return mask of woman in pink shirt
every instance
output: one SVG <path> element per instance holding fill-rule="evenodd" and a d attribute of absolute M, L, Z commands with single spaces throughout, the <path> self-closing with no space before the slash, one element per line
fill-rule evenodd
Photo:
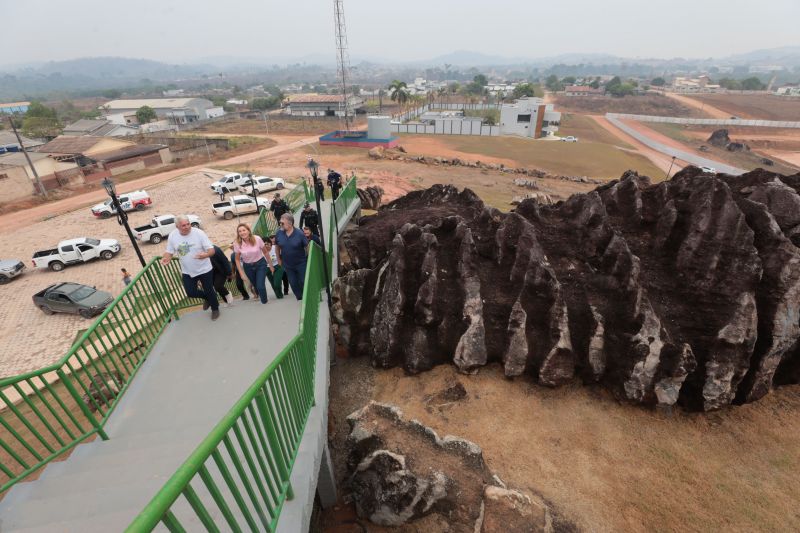
<path fill-rule="evenodd" d="M 246 277 L 250 281 L 251 289 L 259 295 L 262 304 L 266 304 L 268 300 L 266 285 L 267 270 L 274 271 L 273 265 L 264 258 L 268 252 L 261 237 L 253 235 L 249 226 L 244 223 L 237 225 L 237 236 L 234 242 L 234 250 L 236 258 L 236 267 L 242 278 Z"/>

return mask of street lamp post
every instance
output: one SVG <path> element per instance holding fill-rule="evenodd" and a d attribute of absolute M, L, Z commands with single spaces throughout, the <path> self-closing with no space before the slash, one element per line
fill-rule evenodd
<path fill-rule="evenodd" d="M 666 178 L 669 179 L 672 167 L 674 165 L 676 158 L 676 156 L 672 156 L 672 158 L 670 166 L 667 172 Z"/>
<path fill-rule="evenodd" d="M 101 182 L 104 188 L 112 201 L 112 205 L 116 211 L 118 223 L 124 227 L 140 262 L 143 268 L 146 266 L 146 262 L 139 248 L 135 238 L 128 223 L 127 213 L 122 208 L 118 199 L 113 181 L 106 177 Z"/>
<path fill-rule="evenodd" d="M 327 260 L 324 236 L 323 217 L 321 211 L 320 195 L 318 193 L 318 171 L 319 165 L 314 159 L 309 157 L 307 165 L 313 181 L 317 211 L 318 215 L 319 235 L 322 253 L 322 262 L 328 306 L 331 307 L 332 303 L 330 289 L 330 284 L 329 273 L 327 267 Z"/>

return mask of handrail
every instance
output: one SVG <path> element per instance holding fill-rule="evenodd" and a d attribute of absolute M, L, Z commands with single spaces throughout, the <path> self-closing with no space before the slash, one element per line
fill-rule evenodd
<path fill-rule="evenodd" d="M 316 343 L 320 296 L 324 284 L 321 272 L 321 250 L 314 244 L 308 258 L 299 332 L 267 367 L 129 526 L 126 532 L 150 532 L 161 522 L 171 531 L 185 531 L 179 519 L 171 509 L 182 495 L 209 531 L 217 529 L 206 505 L 213 503 L 233 531 L 244 530 L 241 520 L 251 529 L 274 531 L 285 499 L 294 497 L 289 480 L 310 409 L 314 402 L 314 381 L 316 358 Z M 236 512 L 231 509 L 220 491 L 219 483 L 226 485 L 236 504 Z M 205 487 L 211 499 L 203 503 L 192 486 L 192 482 Z M 228 465 L 233 465 L 238 475 L 238 482 L 231 475 Z M 244 487 L 247 499 L 242 494 L 240 486 Z"/>
<path fill-rule="evenodd" d="M 253 233 L 262 237 L 262 239 L 273 235 L 277 232 L 278 226 L 277 221 L 269 214 L 267 209 L 261 209 L 257 220 L 252 229 Z M 305 203 L 307 195 L 307 187 L 304 182 L 302 186 L 298 185 L 287 194 L 284 199 L 289 206 L 292 213 L 296 212 Z"/>
<path fill-rule="evenodd" d="M 161 266 L 156 257 L 144 267 L 80 337 L 59 361 L 38 370 L 11 377 L 0 379 L 0 400 L 4 408 L 0 413 L 0 425 L 5 431 L 0 440 L 0 473 L 5 476 L 0 491 L 4 491 L 94 434 L 107 439 L 103 426 L 163 329 L 174 315 L 175 304 L 180 302 L 179 296 L 155 282 L 164 278 L 165 272 L 176 269 L 177 265 Z"/>

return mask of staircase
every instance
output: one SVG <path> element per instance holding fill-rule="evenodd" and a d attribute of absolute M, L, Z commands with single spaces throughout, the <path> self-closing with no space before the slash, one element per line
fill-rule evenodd
<path fill-rule="evenodd" d="M 325 439 L 327 424 L 328 315 L 324 295 L 324 268 L 335 278 L 337 265 L 317 247 L 311 247 L 303 302 L 290 295 L 279 300 L 272 295 L 268 304 L 238 301 L 215 322 L 182 295 L 175 266 L 151 262 L 59 364 L 31 375 L 0 380 L 0 398 L 8 407 L 0 413 L 2 471 L 10 480 L 0 506 L 0 532 L 89 532 L 170 530 L 300 531 L 307 527 L 319 475 L 323 485 L 333 486 Z M 335 250 L 337 233 L 359 209 L 354 180 L 350 181 L 337 202 L 336 225 L 329 201 L 320 216 L 326 225 L 326 247 Z M 103 390 L 99 375 L 103 374 L 117 385 Z M 94 397 L 82 397 L 79 391 L 95 391 Z M 31 472 L 39 470 L 40 478 L 29 481 Z M 329 491 L 323 502 L 333 503 Z"/>

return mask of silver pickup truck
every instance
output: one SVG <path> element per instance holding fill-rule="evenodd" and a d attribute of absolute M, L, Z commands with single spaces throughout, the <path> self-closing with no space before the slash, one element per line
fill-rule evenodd
<path fill-rule="evenodd" d="M 9 282 L 14 278 L 22 274 L 26 267 L 22 261 L 15 259 L 5 259 L 0 261 L 0 284 L 4 284 Z"/>

